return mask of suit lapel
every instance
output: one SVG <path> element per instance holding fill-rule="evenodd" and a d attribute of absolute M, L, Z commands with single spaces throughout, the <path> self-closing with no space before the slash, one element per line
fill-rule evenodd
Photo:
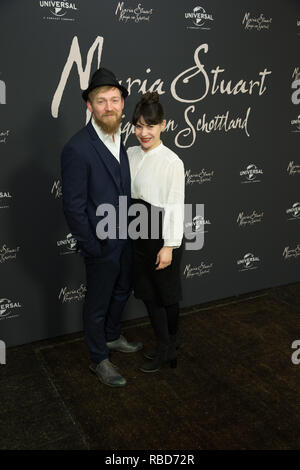
<path fill-rule="evenodd" d="M 131 183 L 130 172 L 129 163 L 126 150 L 123 143 L 122 139 L 121 138 L 120 158 L 120 162 L 121 172 L 123 183 L 123 188 L 124 192 L 126 195 L 130 195 L 131 191 Z"/>
<path fill-rule="evenodd" d="M 105 145 L 98 136 L 90 120 L 86 127 L 86 128 L 91 138 L 93 146 L 110 174 L 116 185 L 119 191 L 122 192 L 121 190 L 120 183 L 116 177 L 116 167 L 119 167 L 119 164 L 116 159 L 111 153 Z"/>

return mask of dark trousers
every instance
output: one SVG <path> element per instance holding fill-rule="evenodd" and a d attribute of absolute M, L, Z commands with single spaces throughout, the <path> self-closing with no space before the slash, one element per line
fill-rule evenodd
<path fill-rule="evenodd" d="M 90 352 L 91 362 L 98 363 L 109 357 L 109 351 L 106 345 L 106 341 L 112 341 L 119 338 L 120 334 L 120 326 L 122 313 L 132 289 L 132 249 L 130 240 L 120 240 L 112 253 L 100 258 L 85 258 L 87 290 L 84 306 L 83 319 L 86 341 Z"/>

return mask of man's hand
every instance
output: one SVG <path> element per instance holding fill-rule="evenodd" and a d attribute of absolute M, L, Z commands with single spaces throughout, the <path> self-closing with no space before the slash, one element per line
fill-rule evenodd
<path fill-rule="evenodd" d="M 158 252 L 155 264 L 159 266 L 156 267 L 156 270 L 164 269 L 170 265 L 172 261 L 172 255 L 173 247 L 171 247 L 163 246 L 159 252 Z"/>

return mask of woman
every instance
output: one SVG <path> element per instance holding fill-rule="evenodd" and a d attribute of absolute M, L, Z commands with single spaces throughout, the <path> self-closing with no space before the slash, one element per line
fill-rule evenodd
<path fill-rule="evenodd" d="M 142 238 L 134 239 L 134 291 L 135 297 L 143 300 L 147 309 L 155 335 L 157 344 L 156 349 L 144 355 L 149 359 L 139 368 L 144 372 L 155 372 L 166 362 L 170 362 L 171 367 L 177 367 L 177 353 L 176 349 L 179 312 L 179 302 L 181 298 L 180 265 L 182 246 L 184 206 L 184 166 L 178 156 L 161 142 L 160 136 L 166 125 L 163 108 L 159 102 L 158 94 L 149 92 L 142 96 L 135 108 L 132 121 L 135 127 L 135 133 L 140 145 L 128 149 L 128 153 L 131 173 L 131 192 L 133 204 L 141 204 L 140 208 L 147 211 L 147 219 L 141 224 Z"/>

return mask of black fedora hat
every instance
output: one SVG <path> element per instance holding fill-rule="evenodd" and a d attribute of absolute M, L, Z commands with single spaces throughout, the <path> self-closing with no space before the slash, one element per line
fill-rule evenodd
<path fill-rule="evenodd" d="M 118 88 L 121 92 L 124 99 L 128 96 L 128 92 L 126 88 L 120 85 L 114 74 L 106 68 L 101 67 L 95 71 L 91 78 L 89 85 L 87 89 L 83 91 L 82 96 L 85 101 L 89 100 L 88 99 L 88 94 L 94 89 L 101 86 L 112 86 Z"/>

